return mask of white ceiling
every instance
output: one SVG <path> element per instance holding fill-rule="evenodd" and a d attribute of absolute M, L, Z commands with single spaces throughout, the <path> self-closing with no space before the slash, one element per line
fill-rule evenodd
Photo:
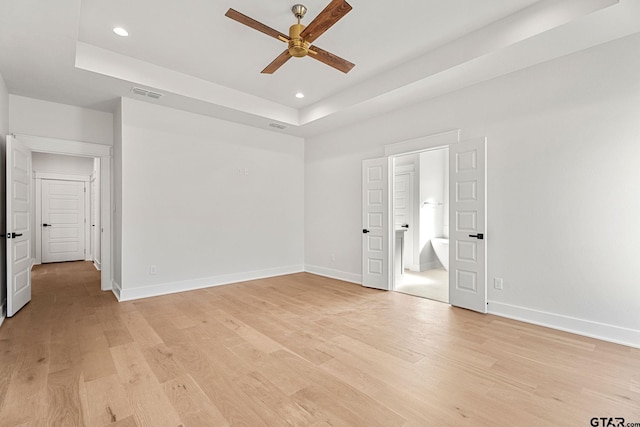
<path fill-rule="evenodd" d="M 640 8 L 638 0 L 437 0 L 410 0 L 399 2 L 372 0 L 348 0 L 354 9 L 318 39 L 315 44 L 357 65 L 348 75 L 309 58 L 291 59 L 271 76 L 259 72 L 286 48 L 283 43 L 223 16 L 231 7 L 285 34 L 295 19 L 290 10 L 295 1 L 233 0 L 1 0 L 0 5 L 0 70 L 11 93 L 110 112 L 119 96 L 126 96 L 270 129 L 269 124 L 278 123 L 287 127 L 280 132 L 309 136 L 396 108 L 640 31 Z M 303 23 L 308 24 L 330 0 L 305 0 L 308 11 Z M 165 94 L 159 101 L 139 97 L 129 92 L 133 85 Z M 122 39 L 111 31 L 114 26 L 124 26 L 131 36 Z M 307 95 L 301 100 L 293 97 L 299 90 Z"/>

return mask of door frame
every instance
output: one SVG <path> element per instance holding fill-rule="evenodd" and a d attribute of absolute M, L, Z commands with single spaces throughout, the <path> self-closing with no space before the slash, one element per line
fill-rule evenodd
<path fill-rule="evenodd" d="M 440 148 L 444 148 L 460 142 L 460 132 L 462 131 L 458 129 L 437 134 L 430 135 L 406 141 L 385 145 L 385 155 L 390 159 L 397 157 Z M 390 201 L 394 199 L 393 188 L 393 181 L 396 171 L 395 162 L 391 161 L 391 169 L 389 173 L 389 177 L 392 194 L 388 195 Z M 390 262 L 391 274 L 391 281 L 389 289 L 395 291 L 396 287 L 396 275 L 394 262 Z M 389 244 L 390 248 L 389 255 L 391 260 L 395 260 L 395 244 Z M 393 216 L 393 205 L 391 201 L 389 204 L 389 211 L 391 215 L 391 221 L 394 221 Z M 390 242 L 394 242 L 395 236 L 393 229 L 388 237 Z"/>
<path fill-rule="evenodd" d="M 35 234 L 35 257 L 34 264 L 42 264 L 42 208 L 42 180 L 49 180 L 70 181 L 83 182 L 85 186 L 84 200 L 83 202 L 85 213 L 85 219 L 84 228 L 85 236 L 84 240 L 85 252 L 85 261 L 88 261 L 91 254 L 89 246 L 90 242 L 90 224 L 86 219 L 89 206 L 89 196 L 86 190 L 89 180 L 89 176 L 38 172 L 35 172 L 35 201 L 34 205 L 35 213 L 35 224 L 34 228 Z"/>
<path fill-rule="evenodd" d="M 112 202 L 111 178 L 112 172 L 112 146 L 92 143 L 20 134 L 14 134 L 14 137 L 19 137 L 32 152 L 67 155 L 95 158 L 99 159 L 100 167 L 100 210 L 102 234 L 101 243 L 101 287 L 102 291 L 112 290 L 112 242 L 113 238 L 112 231 L 112 214 L 111 210 Z"/>
<path fill-rule="evenodd" d="M 91 260 L 97 270 L 101 270 L 101 265 L 99 255 L 99 248 L 100 238 L 96 239 L 96 233 L 101 229 L 100 212 L 99 208 L 100 204 L 100 190 L 99 186 L 95 186 L 96 182 L 100 183 L 99 177 L 100 173 L 99 166 L 100 166 L 99 161 L 95 161 L 94 170 L 90 175 L 89 188 L 88 208 L 89 212 L 89 231 L 90 229 L 89 246 Z M 94 199 L 96 192 L 99 198 Z M 96 243 L 97 239 L 98 246 Z"/>
<path fill-rule="evenodd" d="M 441 133 L 418 138 L 393 144 L 385 145 L 385 156 L 389 159 L 390 169 L 388 174 L 389 184 L 391 191 L 388 198 L 389 223 L 394 225 L 393 210 L 394 190 L 393 181 L 395 174 L 395 162 L 391 161 L 394 157 L 442 148 L 449 147 L 461 142 L 460 136 L 461 130 L 458 129 Z M 390 227 L 388 235 L 389 243 L 389 257 L 390 279 L 389 290 L 395 290 L 396 284 L 395 259 L 395 243 L 394 245 L 395 234 L 394 227 Z M 450 290 L 454 282 L 450 278 L 449 283 Z M 485 266 L 485 282 L 487 275 L 487 271 Z M 449 178 L 453 172 L 449 169 Z M 454 225 L 449 224 L 450 228 Z M 451 275 L 451 269 L 448 274 Z M 485 295 L 485 304 L 487 298 Z"/>

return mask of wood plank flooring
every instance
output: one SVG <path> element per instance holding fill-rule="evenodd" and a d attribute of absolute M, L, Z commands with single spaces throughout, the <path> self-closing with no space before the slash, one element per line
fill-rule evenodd
<path fill-rule="evenodd" d="M 303 273 L 118 304 L 111 292 L 100 292 L 99 275 L 88 262 L 39 265 L 33 271 L 33 301 L 0 328 L 0 426 L 110 426 L 115 427 L 218 426 L 589 426 L 592 417 L 624 417 L 627 423 L 640 423 L 640 350 L 459 309 L 441 303 L 397 293 L 378 291 L 339 281 Z"/>

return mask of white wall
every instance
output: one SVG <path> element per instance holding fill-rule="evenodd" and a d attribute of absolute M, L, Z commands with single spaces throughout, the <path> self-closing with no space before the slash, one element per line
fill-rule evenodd
<path fill-rule="evenodd" d="M 32 155 L 32 168 L 34 172 L 41 172 L 74 175 L 78 175 L 89 176 L 94 170 L 94 158 L 51 154 L 34 152 Z"/>
<path fill-rule="evenodd" d="M 420 195 L 417 206 L 418 214 L 420 218 L 419 225 L 419 236 L 418 247 L 420 271 L 439 267 L 440 263 L 431 244 L 431 238 L 444 236 L 445 193 L 445 181 L 444 177 L 445 167 L 445 160 L 448 160 L 445 149 L 425 151 L 419 155 L 420 183 Z"/>
<path fill-rule="evenodd" d="M 6 185 L 5 181 L 6 173 L 5 162 L 6 152 L 6 136 L 9 132 L 9 94 L 2 75 L 0 73 L 0 233 L 5 234 L 6 218 Z M 6 294 L 7 290 L 6 273 L 6 246 L 4 242 L 0 245 L 0 319 L 6 314 Z"/>
<path fill-rule="evenodd" d="M 489 289 L 490 311 L 640 346 L 640 264 L 635 260 L 640 252 L 640 198 L 635 190 L 640 179 L 637 160 L 640 156 L 640 56 L 628 54 L 640 50 L 638 34 L 478 85 L 307 141 L 306 150 L 306 221 L 305 226 L 306 264 L 341 270 L 346 279 L 361 276 L 360 245 L 361 215 L 360 172 L 362 159 L 383 156 L 383 145 L 453 129 L 462 129 L 462 139 L 481 136 L 488 137 L 488 279 L 504 277 L 504 291 Z M 327 253 L 336 253 L 336 263 L 327 262 Z"/>
<path fill-rule="evenodd" d="M 117 104 L 114 116 L 113 177 L 112 199 L 113 223 L 113 239 L 112 243 L 113 263 L 113 289 L 116 291 L 121 288 L 122 278 L 122 183 L 122 101 Z"/>
<path fill-rule="evenodd" d="M 16 134 L 23 134 L 109 145 L 113 145 L 113 115 L 109 113 L 78 107 L 29 98 L 10 94 L 10 130 Z"/>
<path fill-rule="evenodd" d="M 200 287 L 263 276 L 275 275 L 302 270 L 304 259 L 304 143 L 302 139 L 129 99 L 122 99 L 122 192 L 121 297 L 125 299 Z M 152 265 L 157 267 L 156 275 L 149 272 Z"/>

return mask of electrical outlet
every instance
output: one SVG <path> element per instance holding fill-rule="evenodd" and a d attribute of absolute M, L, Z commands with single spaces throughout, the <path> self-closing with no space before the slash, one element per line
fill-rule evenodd
<path fill-rule="evenodd" d="M 501 278 L 494 278 L 494 288 L 499 290 L 503 290 L 503 279 Z"/>
<path fill-rule="evenodd" d="M 156 275 L 157 271 L 157 266 L 155 265 L 151 265 L 149 269 L 149 274 L 152 275 Z"/>

